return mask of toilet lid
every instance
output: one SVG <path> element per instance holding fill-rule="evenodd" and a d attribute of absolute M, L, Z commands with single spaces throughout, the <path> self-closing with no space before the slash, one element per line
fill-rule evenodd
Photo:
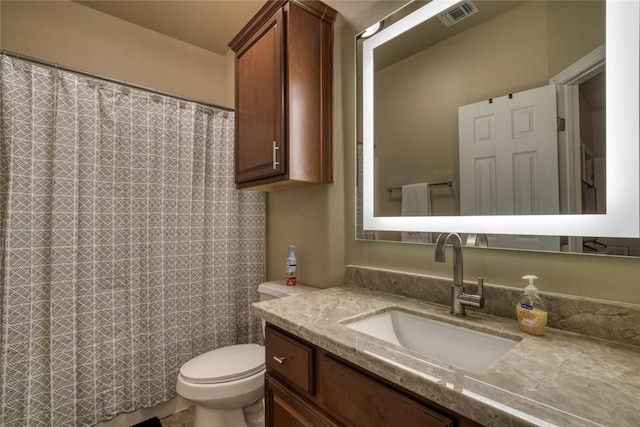
<path fill-rule="evenodd" d="M 221 348 L 210 351 L 194 358 L 184 364 L 180 369 L 180 373 L 185 380 L 192 383 L 207 384 L 226 382 L 247 377 L 255 374 L 261 371 L 265 366 L 265 352 L 264 347 L 256 344 L 241 344 Z"/>

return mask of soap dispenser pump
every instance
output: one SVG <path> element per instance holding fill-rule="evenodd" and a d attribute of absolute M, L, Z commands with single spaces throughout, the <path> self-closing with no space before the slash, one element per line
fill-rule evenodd
<path fill-rule="evenodd" d="M 517 304 L 516 309 L 517 318 L 519 322 L 522 331 L 530 334 L 539 336 L 544 335 L 544 328 L 548 319 L 548 314 L 545 306 L 542 300 L 538 294 L 538 290 L 535 286 L 533 281 L 539 278 L 534 275 L 526 275 L 521 278 L 529 281 L 529 284 L 524 288 L 524 293 L 520 298 Z"/>

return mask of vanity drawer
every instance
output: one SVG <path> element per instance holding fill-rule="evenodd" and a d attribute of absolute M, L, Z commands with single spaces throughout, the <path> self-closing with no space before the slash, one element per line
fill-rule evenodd
<path fill-rule="evenodd" d="M 315 355 L 314 348 L 299 340 L 281 332 L 267 325 L 265 332 L 266 358 L 266 364 L 270 371 L 276 373 L 281 379 L 303 391 L 311 395 L 315 395 L 315 375 L 314 371 L 315 363 Z"/>

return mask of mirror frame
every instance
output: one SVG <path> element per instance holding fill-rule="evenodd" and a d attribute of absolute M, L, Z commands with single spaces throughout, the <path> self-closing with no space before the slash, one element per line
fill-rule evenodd
<path fill-rule="evenodd" d="M 640 36 L 638 18 L 640 14 L 640 3 L 636 1 L 616 0 L 606 0 L 606 103 L 607 115 L 606 140 L 612 142 L 607 144 L 606 155 L 606 214 L 517 215 L 473 216 L 423 216 L 374 217 L 374 65 L 373 56 L 375 48 L 446 10 L 460 0 L 434 0 L 363 41 L 363 224 L 365 230 L 443 232 L 529 235 L 572 236 L 596 235 L 610 237 L 640 237 L 640 151 L 639 147 L 640 87 L 639 75 L 640 61 Z"/>

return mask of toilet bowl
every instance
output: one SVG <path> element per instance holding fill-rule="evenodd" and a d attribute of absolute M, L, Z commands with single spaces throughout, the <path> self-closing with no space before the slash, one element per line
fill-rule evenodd
<path fill-rule="evenodd" d="M 215 349 L 191 359 L 180 368 L 176 388 L 178 394 L 195 405 L 194 427 L 264 427 L 264 405 L 263 401 L 264 391 L 265 355 L 264 347 L 257 344 L 240 344 Z M 311 291 L 316 289 L 302 285 L 287 287 L 283 281 L 273 281 L 260 284 L 258 288 L 261 301 L 278 298 Z"/>
<path fill-rule="evenodd" d="M 261 401 L 263 396 L 265 365 L 264 347 L 256 344 L 243 344 L 219 348 L 203 354 L 187 362 L 180 368 L 176 388 L 177 393 L 185 399 L 195 404 L 195 427 L 213 426 L 244 427 L 249 426 L 243 409 Z"/>

